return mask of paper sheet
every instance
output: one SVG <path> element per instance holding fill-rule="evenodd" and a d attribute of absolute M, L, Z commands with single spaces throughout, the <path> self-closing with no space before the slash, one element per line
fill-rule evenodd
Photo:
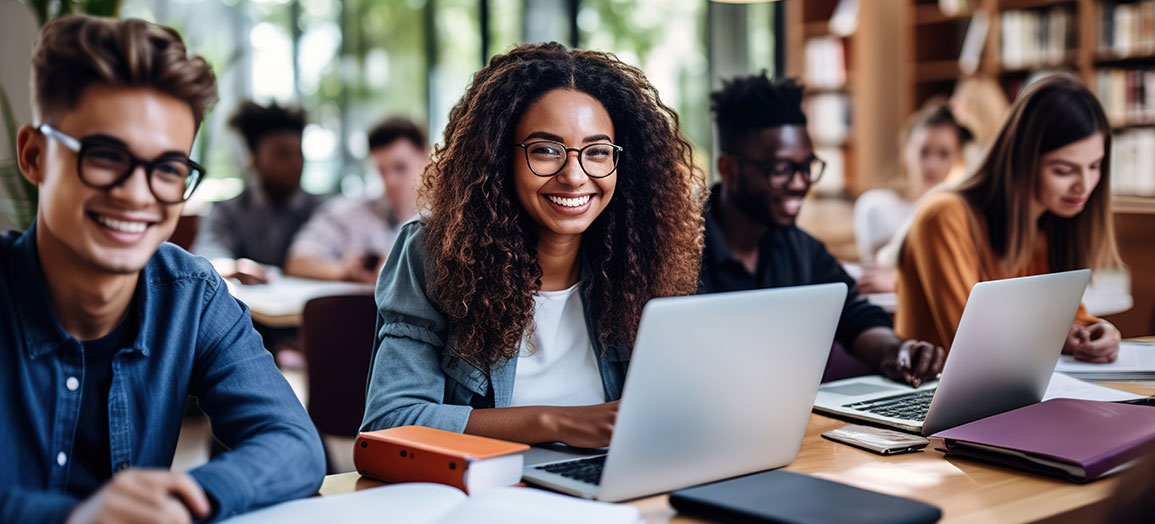
<path fill-rule="evenodd" d="M 310 524 L 323 523 L 346 524 L 450 524 L 464 522 L 475 524 L 537 524 L 545 522 L 560 524 L 581 524 L 589 522 L 612 524 L 633 524 L 644 522 L 638 509 L 632 506 L 589 501 L 530 488 L 494 488 L 469 497 L 455 488 L 437 484 L 421 483 L 401 483 L 368 489 L 346 494 L 307 498 L 280 504 L 225 520 L 220 524 Z"/>
<path fill-rule="evenodd" d="M 1124 401 L 1140 399 L 1145 396 L 1129 393 L 1119 390 L 1082 381 L 1062 373 L 1055 372 L 1043 397 L 1043 401 L 1055 398 L 1067 398 L 1100 401 Z"/>
<path fill-rule="evenodd" d="M 322 523 L 357 524 L 404 523 L 421 524 L 434 524 L 467 498 L 465 494 L 454 488 L 437 484 L 419 483 L 405 483 L 374 488 L 338 495 L 306 498 L 280 504 L 225 520 L 221 524 L 291 524 Z"/>
<path fill-rule="evenodd" d="M 1136 373 L 1149 373 L 1155 378 L 1155 343 L 1121 342 L 1117 361 L 1108 364 L 1079 362 L 1069 355 L 1062 355 L 1057 366 L 1056 371 L 1075 374 L 1092 373 L 1096 375 L 1119 374 L 1132 375 Z"/>

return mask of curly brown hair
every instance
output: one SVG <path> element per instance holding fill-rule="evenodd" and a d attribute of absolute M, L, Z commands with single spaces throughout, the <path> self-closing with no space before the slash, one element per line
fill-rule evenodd
<path fill-rule="evenodd" d="M 495 58 L 475 75 L 463 99 L 451 110 L 442 145 L 435 146 L 432 161 L 424 175 L 421 197 L 431 212 L 424 220 L 426 253 L 430 277 L 427 296 L 454 322 L 454 353 L 484 369 L 516 356 L 522 336 L 533 329 L 534 295 L 541 287 L 542 271 L 537 258 L 537 240 L 534 222 L 517 201 L 512 178 L 514 129 L 529 105 L 554 89 L 574 89 L 592 96 L 603 105 L 613 122 L 617 144 L 623 147 L 615 196 L 582 237 L 582 251 L 593 281 L 584 283 L 586 305 L 596 312 L 599 343 L 630 345 L 636 333 L 642 309 L 650 298 L 693 294 L 697 289 L 704 230 L 701 212 L 705 194 L 703 172 L 693 164 L 691 145 L 679 130 L 677 113 L 664 104 L 641 70 L 603 52 L 567 49 L 559 43 L 523 45 Z"/>

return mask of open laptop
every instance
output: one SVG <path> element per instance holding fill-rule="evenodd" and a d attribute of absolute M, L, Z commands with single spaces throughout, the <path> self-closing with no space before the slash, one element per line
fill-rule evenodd
<path fill-rule="evenodd" d="M 853 378 L 826 383 L 819 389 L 814 411 L 857 419 L 925 435 L 1040 401 L 1045 393 L 1090 276 L 1086 269 L 1066 272 L 978 283 L 972 288 L 940 379 L 914 389 L 878 375 Z"/>
<path fill-rule="evenodd" d="M 576 459 L 574 454 L 552 453 L 566 460 L 534 464 L 534 455 L 527 456 L 524 481 L 576 496 L 613 502 L 645 496 L 786 465 L 797 456 L 847 291 L 844 283 L 654 299 L 643 311 L 609 450 L 602 454 Z"/>

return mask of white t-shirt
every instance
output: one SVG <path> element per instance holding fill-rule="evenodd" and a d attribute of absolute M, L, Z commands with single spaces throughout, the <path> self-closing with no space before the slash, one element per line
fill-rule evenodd
<path fill-rule="evenodd" d="M 894 236 L 903 229 L 904 223 L 910 219 L 916 209 L 916 204 L 905 200 L 894 189 L 873 189 L 862 194 L 854 204 L 854 224 L 856 243 L 863 263 L 877 263 L 876 255 L 881 248 L 891 241 Z"/>
<path fill-rule="evenodd" d="M 520 346 L 513 389 L 511 406 L 543 405 L 560 406 L 578 406 L 605 403 L 604 387 L 585 321 L 579 283 L 562 291 L 540 291 L 534 297 L 535 307 L 534 320 L 536 327 L 528 343 L 524 337 Z"/>

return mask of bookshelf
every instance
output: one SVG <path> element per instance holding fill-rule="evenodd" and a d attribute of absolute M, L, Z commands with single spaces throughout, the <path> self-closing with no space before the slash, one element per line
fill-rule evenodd
<path fill-rule="evenodd" d="M 1076 74 L 1101 98 L 1115 133 L 1113 190 L 1126 210 L 1144 209 L 1155 212 L 1155 111 L 1155 0 L 975 0 L 956 2 L 961 8 L 957 13 L 943 13 L 940 0 L 903 0 L 902 64 L 899 112 L 901 117 L 911 114 L 932 95 L 950 95 L 956 82 L 965 75 L 958 62 L 968 30 L 976 18 L 983 15 L 989 24 L 975 74 L 995 79 L 1012 101 L 1031 76 L 1041 71 L 1066 71 Z"/>
<path fill-rule="evenodd" d="M 898 39 L 892 23 L 899 6 L 896 2 L 861 2 L 853 31 L 845 36 L 834 34 L 831 22 L 839 5 L 839 0 L 788 0 L 784 6 L 786 37 L 786 74 L 800 79 L 808 86 L 804 104 L 818 152 L 837 171 L 829 172 L 815 190 L 827 197 L 853 197 L 885 180 L 897 146 L 893 142 L 899 128 L 899 116 L 892 110 L 897 103 L 898 65 L 894 60 L 878 60 L 879 56 L 892 56 Z"/>
<path fill-rule="evenodd" d="M 1127 336 L 1145 335 L 1155 330 L 1155 279 L 1142 269 L 1155 264 L 1155 170 L 1155 0 L 974 0 L 949 2 L 937 0 L 897 0 L 902 3 L 900 56 L 902 84 L 900 88 L 899 116 L 903 119 L 933 95 L 950 95 L 956 82 L 965 74 L 958 64 L 967 33 L 976 18 L 985 17 L 989 25 L 974 74 L 994 78 L 1011 100 L 1035 72 L 1057 70 L 1075 73 L 1101 99 L 1113 127 L 1112 170 L 1116 233 L 1124 263 L 1131 267 L 1133 308 L 1129 311 L 1108 317 Z M 944 14 L 939 4 L 962 5 L 960 12 Z"/>
<path fill-rule="evenodd" d="M 899 64 L 894 55 L 899 42 L 894 20 L 900 12 L 899 0 L 861 1 L 853 30 L 841 35 L 832 30 L 831 18 L 836 18 L 840 0 L 788 0 L 784 2 L 785 70 L 787 76 L 801 79 L 807 87 L 804 104 L 817 154 L 828 163 L 827 172 L 812 192 L 813 196 L 804 208 L 798 224 L 818 238 L 841 260 L 858 260 L 853 235 L 852 202 L 861 192 L 885 183 L 895 168 L 900 115 L 894 109 L 898 106 Z"/>

